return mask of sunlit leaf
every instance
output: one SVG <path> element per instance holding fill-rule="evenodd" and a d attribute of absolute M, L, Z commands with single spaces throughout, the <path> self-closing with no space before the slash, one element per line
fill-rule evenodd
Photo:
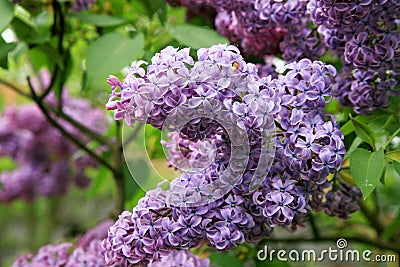
<path fill-rule="evenodd" d="M 103 27 L 111 27 L 123 25 L 129 22 L 128 21 L 128 20 L 124 18 L 109 16 L 100 14 L 84 13 L 79 13 L 77 14 L 73 14 L 72 16 L 77 18 L 85 22 L 90 23 L 96 26 Z"/>
<path fill-rule="evenodd" d="M 134 38 L 130 38 L 122 34 L 116 32 L 112 32 L 102 36 L 88 46 L 87 57 L 87 79 L 84 88 L 89 88 L 97 84 L 105 82 L 107 76 L 111 74 L 119 71 L 124 67 L 128 65 L 142 53 L 144 45 L 144 34 L 137 34 Z"/>
<path fill-rule="evenodd" d="M 375 148 L 375 144 L 374 133 L 370 127 L 366 124 L 360 121 L 355 118 L 350 117 L 352 122 L 354 126 L 355 131 L 358 137 L 359 137 L 365 142 L 372 146 L 374 148 Z"/>
<path fill-rule="evenodd" d="M 365 199 L 374 191 L 381 177 L 386 163 L 383 150 L 381 149 L 376 152 L 371 152 L 361 148 L 357 148 L 350 156 L 350 167 L 351 173 L 356 184 L 361 190 Z"/>
<path fill-rule="evenodd" d="M 150 19 L 156 14 L 159 16 L 161 23 L 165 24 L 167 17 L 167 6 L 165 1 L 161 0 L 154 0 L 150 1 L 146 0 L 138 0 L 139 4 L 140 2 L 145 9 L 147 14 L 147 15 Z"/>
<path fill-rule="evenodd" d="M 395 161 L 394 159 L 393 164 L 393 166 L 396 172 L 400 175 L 400 162 L 399 161 Z"/>
<path fill-rule="evenodd" d="M 23 20 L 17 17 L 16 17 L 12 20 L 11 25 L 14 31 L 20 40 L 24 41 L 29 40 L 35 37 L 37 33 L 36 29 L 30 24 Z"/>
<path fill-rule="evenodd" d="M 209 28 L 187 24 L 182 24 L 174 26 L 170 25 L 167 28 L 169 32 L 172 36 L 174 38 L 181 43 L 196 49 L 204 47 L 208 47 L 212 45 L 229 43 L 227 39 L 219 34 L 215 31 Z"/>
<path fill-rule="evenodd" d="M 1 37 L 0 40 L 0 67 L 6 69 L 8 68 L 8 54 L 13 50 L 14 50 L 17 45 L 16 43 L 5 43 Z"/>
<path fill-rule="evenodd" d="M 11 1 L 5 0 L 1 0 L 0 3 L 0 32 L 7 26 L 12 19 L 14 15 L 14 5 Z"/>
<path fill-rule="evenodd" d="M 385 156 L 389 159 L 400 162 L 400 151 L 398 150 L 393 151 L 387 152 Z"/>
<path fill-rule="evenodd" d="M 353 152 L 355 150 L 359 147 L 359 145 L 363 143 L 362 139 L 361 138 L 357 136 L 358 137 L 355 137 L 351 145 L 344 158 L 346 159 L 349 158 L 349 157 Z"/>
<path fill-rule="evenodd" d="M 51 64 L 56 64 L 61 69 L 65 68 L 64 67 L 63 62 L 63 58 L 62 57 L 54 47 L 52 47 L 49 43 L 45 44 L 39 45 L 29 50 L 30 57 L 33 59 L 35 67 L 38 69 L 43 66 L 45 66 Z"/>
<path fill-rule="evenodd" d="M 351 120 L 348 121 L 342 126 L 340 128 L 344 136 L 348 135 L 349 134 L 354 131 L 354 126 Z"/>

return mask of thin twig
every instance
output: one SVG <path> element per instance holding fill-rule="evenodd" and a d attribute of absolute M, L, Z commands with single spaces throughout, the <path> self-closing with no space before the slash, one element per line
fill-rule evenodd
<path fill-rule="evenodd" d="M 116 215 L 120 214 L 124 209 L 125 199 L 126 195 L 125 194 L 124 177 L 124 173 L 123 170 L 125 166 L 125 161 L 123 155 L 123 150 L 121 136 L 122 135 L 121 130 L 121 125 L 119 121 L 115 121 L 116 125 L 117 139 L 113 152 L 114 156 L 114 161 L 117 165 L 115 169 L 115 172 L 113 172 L 117 191 L 116 202 L 116 206 L 115 211 Z"/>
<path fill-rule="evenodd" d="M 68 122 L 83 133 L 102 144 L 111 147 L 112 145 L 109 141 L 109 140 L 105 138 L 101 135 L 90 129 L 85 126 L 68 115 L 61 111 L 61 112 L 57 111 L 53 106 L 44 104 L 47 111 L 48 110 L 51 111 L 53 114 L 63 119 Z M 22 91 L 22 89 L 12 84 L 7 81 L 0 78 L 0 83 L 10 88 L 10 89 L 23 96 L 33 100 L 33 98 L 31 94 L 26 93 Z M 38 101 L 42 101 L 42 97 L 38 95 Z"/>
<path fill-rule="evenodd" d="M 58 52 L 61 56 L 62 55 L 64 50 L 63 49 L 63 45 L 64 31 L 65 23 L 61 8 L 61 4 L 57 1 L 52 1 L 53 11 L 53 18 L 54 24 L 53 22 L 52 32 L 55 36 L 57 32 L 58 34 L 57 46 Z M 59 75 L 60 69 L 60 68 L 56 62 L 52 75 L 49 87 L 38 97 L 41 102 L 51 91 Z"/>
<path fill-rule="evenodd" d="M 315 217 L 310 213 L 309 217 L 309 221 L 313 234 L 314 238 L 317 239 L 321 236 L 320 235 L 319 231 L 315 222 Z"/>
<path fill-rule="evenodd" d="M 131 135 L 127 138 L 126 139 L 123 143 L 123 146 L 126 146 L 127 145 L 136 137 L 140 130 L 142 128 L 144 124 L 136 124 L 136 127 Z"/>
<path fill-rule="evenodd" d="M 115 168 L 104 159 L 88 148 L 82 143 L 73 135 L 71 134 L 67 131 L 55 120 L 50 116 L 48 111 L 44 105 L 42 101 L 40 101 L 40 100 L 33 88 L 30 80 L 28 76 L 28 83 L 31 90 L 32 98 L 34 100 L 41 111 L 51 125 L 56 128 L 65 136 L 81 149 L 85 151 L 87 153 L 97 161 L 106 167 L 111 171 L 114 173 L 116 171 Z"/>
<path fill-rule="evenodd" d="M 107 138 L 105 138 L 100 134 L 96 132 L 85 126 L 78 121 L 68 115 L 62 111 L 57 111 L 54 107 L 50 105 L 46 105 L 46 109 L 47 109 L 53 112 L 54 114 L 63 119 L 85 134 L 89 137 L 97 141 L 102 144 L 106 145 L 109 147 L 113 146 L 112 145 Z"/>
<path fill-rule="evenodd" d="M 0 83 L 8 87 L 12 90 L 21 95 L 25 97 L 29 98 L 33 97 L 31 95 L 25 92 L 21 89 L 13 84 L 1 78 L 0 79 Z"/>

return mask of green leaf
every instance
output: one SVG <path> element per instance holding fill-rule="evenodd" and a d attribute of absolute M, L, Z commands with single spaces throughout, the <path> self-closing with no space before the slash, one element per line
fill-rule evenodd
<path fill-rule="evenodd" d="M 171 36 L 181 43 L 185 45 L 189 46 L 195 49 L 198 49 L 204 47 L 208 47 L 212 45 L 229 43 L 227 39 L 219 34 L 215 31 L 209 28 L 187 24 L 181 24 L 176 26 L 168 25 L 167 29 Z"/>
<path fill-rule="evenodd" d="M 358 137 L 355 137 L 349 149 L 344 157 L 344 159 L 346 159 L 351 155 L 353 151 L 357 149 L 359 145 L 363 142 L 362 139 L 357 136 Z"/>
<path fill-rule="evenodd" d="M 242 267 L 244 266 L 242 262 L 237 258 L 233 251 L 228 252 L 224 252 L 212 251 L 210 255 L 210 260 L 213 266 L 222 267 Z"/>
<path fill-rule="evenodd" d="M 375 116 L 371 118 L 368 118 L 368 124 L 374 132 L 376 132 L 384 130 L 390 125 L 392 125 L 396 123 L 395 117 L 394 115 L 384 114 L 383 115 Z"/>
<path fill-rule="evenodd" d="M 17 43 L 5 43 L 3 39 L 1 37 L 0 39 L 0 67 L 6 69 L 8 68 L 8 54 L 13 50 L 14 50 L 17 45 Z"/>
<path fill-rule="evenodd" d="M 391 151 L 386 153 L 386 157 L 389 159 L 400 162 L 400 150 L 394 150 L 396 151 Z"/>
<path fill-rule="evenodd" d="M 354 126 L 355 131 L 358 137 L 360 137 L 362 140 L 370 145 L 375 149 L 375 144 L 374 133 L 373 131 L 368 125 L 361 122 L 356 118 L 352 118 L 350 115 L 350 118 Z"/>
<path fill-rule="evenodd" d="M 354 180 L 356 184 L 361 190 L 365 199 L 374 191 L 383 173 L 386 161 L 385 160 L 383 148 L 376 152 L 371 152 L 361 148 L 358 148 L 351 154 L 350 159 L 350 170 Z"/>
<path fill-rule="evenodd" d="M 17 17 L 16 17 L 12 20 L 11 24 L 13 29 L 20 40 L 25 41 L 36 38 L 37 32 L 35 28 L 31 25 L 25 21 Z"/>
<path fill-rule="evenodd" d="M 87 55 L 87 79 L 83 89 L 89 88 L 101 82 L 104 83 L 108 75 L 119 71 L 124 67 L 128 65 L 142 53 L 144 46 L 144 35 L 140 33 L 133 38 L 130 38 L 117 32 L 113 32 L 102 36 L 88 46 Z"/>
<path fill-rule="evenodd" d="M 50 63 L 58 65 L 60 69 L 64 69 L 63 59 L 62 57 L 55 48 L 48 43 L 40 45 L 39 45 L 31 49 L 30 49 L 29 53 L 31 58 L 35 59 L 34 62 L 35 67 L 38 69 L 43 66 L 48 65 Z"/>
<path fill-rule="evenodd" d="M 400 162 L 395 160 L 393 162 L 393 166 L 396 172 L 400 175 Z"/>
<path fill-rule="evenodd" d="M 123 25 L 129 22 L 128 21 L 128 20 L 124 18 L 109 16 L 100 14 L 82 13 L 77 13 L 79 14 L 74 14 L 70 16 L 75 17 L 79 19 L 84 22 L 92 24 L 99 27 L 113 27 Z"/>
<path fill-rule="evenodd" d="M 340 128 L 344 136 L 348 135 L 349 134 L 355 130 L 354 127 L 354 125 L 350 119 L 349 121 L 348 121 L 342 126 Z"/>
<path fill-rule="evenodd" d="M 166 22 L 167 16 L 167 6 L 165 1 L 163 0 L 154 0 L 150 1 L 146 0 L 138 0 L 138 1 L 145 9 L 147 14 L 146 14 L 151 20 L 154 14 L 158 14 L 159 17 L 162 24 L 164 24 Z"/>
<path fill-rule="evenodd" d="M 149 1 L 152 8 L 156 13 L 158 15 L 161 22 L 164 25 L 167 20 L 167 6 L 165 1 L 163 0 L 152 0 L 154 1 Z"/>
<path fill-rule="evenodd" d="M 11 1 L 5 0 L 0 0 L 0 32 L 7 26 L 12 19 L 14 15 L 14 5 Z"/>

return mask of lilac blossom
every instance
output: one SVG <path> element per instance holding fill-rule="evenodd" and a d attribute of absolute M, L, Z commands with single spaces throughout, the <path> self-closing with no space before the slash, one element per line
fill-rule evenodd
<path fill-rule="evenodd" d="M 200 6 L 205 7 L 216 11 L 216 16 L 214 22 L 216 28 L 219 33 L 227 37 L 231 43 L 238 45 L 245 57 L 253 56 L 260 57 L 267 55 L 282 55 L 285 60 L 293 61 L 306 57 L 315 59 L 323 55 L 326 51 L 326 47 L 316 30 L 308 27 L 311 18 L 307 12 L 307 2 L 300 0 L 278 1 L 263 0 L 257 1 L 244 1 L 234 0 L 230 1 L 208 0 L 180 0 L 178 1 L 169 1 L 176 5 L 184 6 L 188 8 L 188 12 L 207 16 L 209 13 L 202 14 L 198 11 Z"/>
<path fill-rule="evenodd" d="M 374 0 L 350 1 L 352 2 L 317 0 L 308 2 L 307 8 L 311 18 L 325 43 L 331 49 L 333 53 L 339 56 L 344 66 L 338 78 L 337 83 L 334 88 L 334 92 L 343 105 L 354 106 L 356 113 L 369 113 L 374 110 L 387 107 L 390 96 L 398 95 L 399 66 L 399 25 L 394 22 L 399 19 L 400 6 L 399 1 Z"/>
<path fill-rule="evenodd" d="M 164 257 L 161 261 L 157 262 L 154 262 L 148 265 L 150 267 L 170 267 L 177 266 L 198 267 L 209 267 L 209 259 L 204 259 L 197 256 L 190 252 L 190 251 L 179 250 L 177 251 L 172 251 L 168 256 Z"/>
<path fill-rule="evenodd" d="M 106 238 L 108 228 L 113 224 L 113 220 L 104 220 L 97 225 L 90 229 L 81 237 L 77 240 L 76 244 L 66 242 L 55 245 L 46 245 L 40 248 L 36 255 L 29 253 L 22 256 L 18 256 L 12 267 L 35 267 L 40 266 L 63 267 L 82 267 L 80 266 L 96 267 L 117 266 L 113 265 L 107 265 L 104 259 L 103 252 L 101 245 L 101 239 Z"/>
<path fill-rule="evenodd" d="M 169 183 L 169 192 L 159 188 L 148 192 L 131 212 L 125 211 L 110 229 L 102 244 L 105 251 L 106 263 L 124 266 L 146 266 L 158 261 L 164 261 L 172 251 L 189 249 L 205 244 L 219 251 L 226 251 L 245 242 L 256 242 L 268 236 L 276 226 L 296 229 L 302 217 L 313 210 L 324 210 L 333 204 L 339 211 L 329 214 L 342 217 L 356 210 L 355 206 L 347 207 L 333 197 L 325 198 L 330 189 L 334 196 L 348 193 L 356 201 L 359 197 L 354 188 L 341 182 L 346 190 L 337 191 L 338 179 L 327 179 L 340 169 L 345 152 L 342 134 L 334 116 L 324 113 L 327 103 L 332 100 L 332 89 L 336 72 L 334 67 L 321 62 L 305 59 L 287 64 L 276 78 L 271 75 L 260 77 L 256 66 L 245 62 L 236 47 L 223 45 L 198 50 L 198 62 L 189 57 L 187 48 L 180 50 L 169 47 L 156 54 L 146 71 L 142 62 L 132 65 L 131 73 L 121 82 L 110 76 L 108 81 L 113 90 L 106 108 L 124 113 L 126 123 L 133 127 L 135 121 L 145 122 L 161 130 L 165 123 L 170 128 L 169 141 L 163 141 L 162 145 L 168 149 L 169 165 L 179 169 L 171 160 L 192 167 L 191 171 L 183 170 L 182 175 Z M 147 88 L 160 89 L 164 93 L 147 108 L 145 103 L 141 102 L 146 96 L 137 99 L 132 95 L 123 92 L 136 90 L 140 93 L 147 94 Z M 238 138 L 244 146 L 248 139 L 249 153 L 243 157 L 234 154 L 232 145 Z M 272 139 L 262 137 L 263 131 L 274 124 L 278 125 Z M 271 169 L 263 168 L 260 163 L 267 154 L 272 159 Z M 185 125 L 171 127 L 176 121 L 176 117 L 187 118 Z M 227 134 L 233 129 L 240 129 L 238 136 Z M 227 184 L 231 186 L 227 192 L 217 190 Z M 198 159 L 211 161 L 200 167 Z M 252 187 L 252 181 L 260 175 L 259 183 Z M 274 146 L 266 147 L 261 144 L 270 140 Z M 174 199 L 180 200 L 186 205 L 175 205 Z M 214 119 L 200 116 L 202 114 L 212 114 Z M 213 151 L 211 158 L 207 158 L 207 151 Z M 229 122 L 225 126 L 218 118 Z M 268 149 L 272 151 L 271 155 L 262 151 Z M 206 187 L 214 182 L 218 187 Z M 205 150 L 201 150 L 201 144 L 205 144 Z M 240 170 L 242 175 L 235 176 Z M 212 193 L 219 197 L 212 198 Z"/>
<path fill-rule="evenodd" d="M 32 201 L 40 196 L 49 197 L 65 193 L 70 185 L 74 184 L 79 187 L 89 186 L 90 180 L 85 174 L 85 170 L 90 167 L 96 167 L 96 163 L 87 155 L 82 154 L 78 148 L 71 142 L 67 141 L 57 129 L 53 128 L 37 106 L 33 104 L 23 104 L 25 105 L 7 107 L 0 116 L 0 156 L 9 157 L 16 163 L 15 169 L 0 172 L 0 182 L 3 186 L 0 190 L 0 202 L 9 202 L 19 198 L 28 201 Z M 93 108 L 87 100 L 77 98 L 73 98 L 65 94 L 63 98 L 63 112 L 72 118 L 86 125 L 95 132 L 100 134 L 105 132 L 107 125 L 104 112 L 97 108 Z M 66 121 L 60 120 L 59 123 L 70 133 L 84 142 L 89 141 L 82 133 Z M 45 99 L 49 105 L 54 105 L 55 97 L 51 95 Z"/>

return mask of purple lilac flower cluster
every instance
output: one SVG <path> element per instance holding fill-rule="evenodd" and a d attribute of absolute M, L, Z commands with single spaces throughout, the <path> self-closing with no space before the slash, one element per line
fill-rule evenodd
<path fill-rule="evenodd" d="M 283 70 L 285 75 L 273 80 L 263 78 L 264 85 L 277 92 L 281 107 L 275 118 L 276 123 L 280 126 L 277 132 L 276 149 L 274 162 L 266 180 L 253 195 L 253 201 L 256 205 L 256 211 L 268 218 L 269 226 L 285 225 L 293 227 L 298 216 L 312 210 L 323 210 L 332 215 L 341 217 L 355 211 L 357 201 L 362 196 L 358 188 L 345 184 L 337 190 L 337 180 L 328 180 L 328 176 L 335 173 L 340 167 L 342 163 L 342 158 L 345 153 L 342 134 L 332 115 L 323 113 L 327 103 L 332 97 L 331 89 L 336 71 L 333 67 L 318 61 L 313 62 L 307 59 L 301 61 L 288 64 Z M 331 210 L 333 198 L 330 194 L 348 195 L 353 206 L 342 205 L 339 209 Z M 325 189 L 332 189 L 323 201 Z"/>
<path fill-rule="evenodd" d="M 93 267 L 119 266 L 120 265 L 106 264 L 104 257 L 104 253 L 101 244 L 101 240 L 107 236 L 107 230 L 113 225 L 114 221 L 112 220 L 104 220 L 97 225 L 90 229 L 82 236 L 78 239 L 75 245 L 69 242 L 66 242 L 55 245 L 46 245 L 40 248 L 36 255 L 30 254 L 30 253 L 22 256 L 18 256 L 12 267 L 40 267 L 44 266 L 59 267 L 80 267 L 84 266 Z M 159 266 L 170 267 L 178 266 L 203 267 L 209 267 L 209 259 L 204 259 L 200 258 L 188 251 L 173 251 L 165 256 L 161 262 L 153 262 L 150 266 L 155 267 Z"/>
<path fill-rule="evenodd" d="M 84 266 L 97 267 L 103 267 L 107 266 L 104 260 L 101 247 L 101 240 L 106 236 L 107 230 L 115 221 L 110 220 L 105 220 L 88 231 L 77 241 L 76 248 L 72 243 L 66 242 L 55 245 L 46 245 L 40 248 L 36 255 L 28 254 L 18 257 L 12 266 L 15 267 L 33 267 L 40 266 L 63 267 L 80 267 Z"/>
<path fill-rule="evenodd" d="M 400 2 L 395 0 L 366 0 L 352 1 L 314 0 L 308 3 L 307 8 L 313 22 L 318 26 L 318 30 L 327 46 L 340 57 L 344 65 L 335 88 L 335 95 L 341 100 L 342 104 L 354 106 L 357 113 L 366 112 L 387 106 L 389 97 L 398 94 L 400 74 L 400 19 Z"/>
<path fill-rule="evenodd" d="M 189 251 L 173 251 L 166 257 L 162 258 L 162 260 L 158 262 L 155 262 L 147 266 L 152 267 L 164 267 L 171 266 L 169 267 L 182 266 L 184 265 L 186 267 L 209 267 L 209 259 L 203 259 L 196 256 L 192 253 Z"/>
<path fill-rule="evenodd" d="M 151 262 L 162 260 L 174 250 L 187 250 L 198 245 L 203 241 L 207 241 L 209 245 L 219 250 L 227 250 L 244 242 L 244 230 L 254 224 L 251 217 L 243 207 L 244 198 L 230 194 L 215 202 L 198 207 L 185 207 L 179 208 L 168 206 L 163 202 L 154 198 L 160 193 L 159 189 L 148 192 L 146 196 L 142 198 L 132 212 L 125 211 L 119 217 L 115 225 L 110 228 L 107 239 L 103 240 L 103 246 L 106 251 L 106 263 L 117 263 L 122 266 L 148 266 Z"/>
<path fill-rule="evenodd" d="M 196 10 L 197 6 L 204 5 L 209 6 L 218 11 L 215 20 L 215 24 L 217 31 L 228 38 L 230 42 L 238 45 L 244 56 L 256 56 L 260 58 L 266 55 L 277 55 L 281 54 L 284 59 L 288 61 L 293 61 L 304 57 L 314 59 L 323 55 L 327 51 L 324 43 L 320 41 L 318 32 L 314 29 L 308 27 L 310 20 L 306 7 L 308 1 L 300 0 L 290 0 L 286 1 L 264 0 L 253 1 L 247 0 L 232 0 L 228 1 L 212 0 L 181 0 L 174 3 L 188 8 L 188 10 Z"/>
<path fill-rule="evenodd" d="M 16 163 L 16 168 L 9 171 L 1 171 L 0 176 L 0 182 L 2 186 L 0 190 L 0 202 L 8 202 L 17 199 L 22 199 L 26 201 L 31 201 L 40 196 L 50 197 L 56 195 L 65 193 L 71 183 L 81 187 L 88 187 L 90 180 L 85 175 L 85 170 L 89 167 L 96 167 L 96 163 L 88 156 L 80 153 L 78 148 L 71 142 L 65 140 L 60 132 L 49 123 L 36 105 L 32 104 L 26 104 L 19 106 L 6 108 L 0 118 L 0 156 L 10 158 Z M 89 127 L 96 132 L 103 133 L 107 127 L 104 112 L 100 109 L 91 107 L 90 103 L 84 99 L 74 98 L 64 95 L 63 100 L 63 111 L 76 120 L 87 125 L 90 118 Z M 80 140 L 85 141 L 84 135 L 66 121 L 60 121 L 64 128 Z M 53 97 L 48 97 L 48 104 L 54 103 Z"/>
<path fill-rule="evenodd" d="M 333 79 L 337 72 L 334 68 L 321 62 L 306 59 L 286 65 L 281 76 L 274 79 L 270 76 L 260 78 L 256 66 L 245 62 L 234 46 L 216 45 L 206 49 L 199 49 L 197 63 L 190 57 L 188 48 L 180 50 L 168 47 L 155 55 L 146 72 L 142 67 L 143 61 L 133 64 L 127 76 L 122 82 L 112 75 L 108 80 L 113 90 L 106 107 L 111 110 L 116 110 L 115 119 L 123 119 L 133 127 L 135 121 L 148 123 L 159 129 L 169 128 L 175 117 L 187 117 L 186 123 L 181 127 L 173 127 L 169 135 L 171 140 L 162 142 L 168 149 L 170 165 L 178 169 L 181 161 L 185 161 L 184 168 L 190 167 L 192 171 L 185 171 L 169 185 L 171 191 L 164 191 L 161 187 L 149 192 L 131 212 L 125 211 L 110 229 L 102 244 L 106 252 L 106 262 L 123 266 L 146 266 L 152 262 L 161 260 L 173 250 L 185 250 L 205 244 L 221 251 L 230 249 L 246 241 L 255 243 L 269 235 L 274 227 L 281 226 L 295 229 L 302 216 L 313 210 L 329 210 L 328 214 L 341 217 L 355 211 L 355 206 L 341 202 L 338 197 L 345 196 L 354 203 L 361 195 L 358 189 L 342 182 L 335 175 L 342 163 L 342 158 L 345 153 L 342 134 L 332 115 L 323 113 L 327 103 L 331 100 Z M 241 158 L 241 164 L 236 163 L 235 142 L 239 137 L 243 149 L 248 142 L 248 154 Z M 208 160 L 206 151 L 212 151 L 213 161 L 198 169 L 199 159 Z M 179 199 L 186 205 L 175 205 L 171 199 L 177 197 L 170 192 L 180 194 Z M 215 182 L 221 186 L 210 190 L 219 197 L 211 198 L 209 185 Z M 243 130 L 239 136 L 230 134 L 236 127 Z M 225 193 L 217 190 L 227 184 L 231 185 Z M 272 141 L 274 146 L 263 146 L 267 141 Z M 186 113 L 197 114 L 198 118 L 190 117 Z M 275 125 L 276 133 L 267 132 Z M 209 196 L 211 201 L 202 201 Z M 226 124 L 218 118 L 225 118 Z M 268 152 L 272 150 L 272 158 Z"/>
<path fill-rule="evenodd" d="M 18 257 L 12 266 L 14 267 L 43 266 L 64 266 L 67 264 L 69 256 L 70 255 L 69 250 L 72 249 L 72 244 L 67 242 L 55 245 L 48 245 L 41 247 L 36 255 L 28 254 Z"/>

